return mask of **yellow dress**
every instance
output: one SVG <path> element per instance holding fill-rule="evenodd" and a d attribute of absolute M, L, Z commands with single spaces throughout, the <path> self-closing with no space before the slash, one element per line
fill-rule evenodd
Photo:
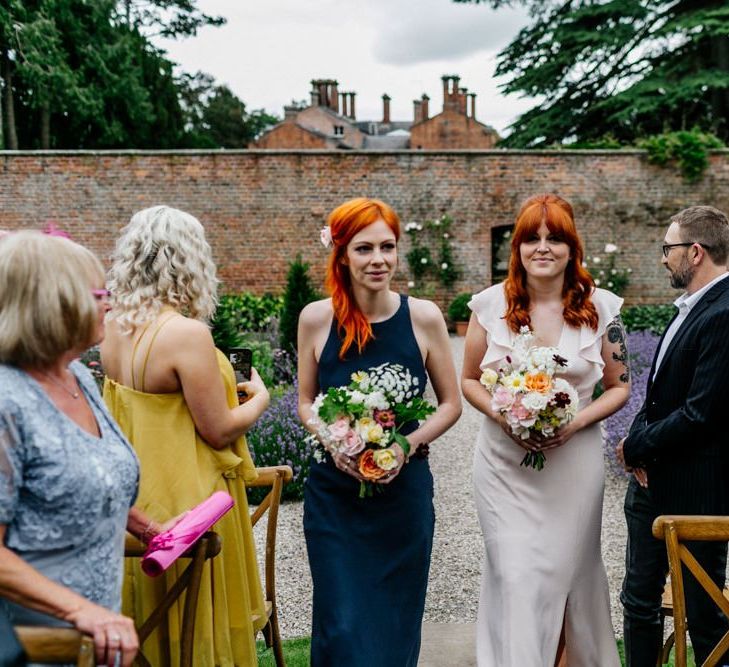
<path fill-rule="evenodd" d="M 244 436 L 224 449 L 216 450 L 207 445 L 198 434 L 182 393 L 154 394 L 136 390 L 106 378 L 103 395 L 107 406 L 136 451 L 141 467 L 140 488 L 136 506 L 157 521 L 164 522 L 201 502 L 217 490 L 227 491 L 236 503 L 212 528 L 222 537 L 222 552 L 206 564 L 201 587 L 196 620 L 193 664 L 197 667 L 246 667 L 257 664 L 254 635 L 264 624 L 255 627 L 250 620 L 253 613 L 265 620 L 264 605 L 244 482 L 255 479 L 256 473 Z M 123 613 L 139 621 L 146 618 L 185 567 L 186 563 L 175 564 L 157 579 L 144 575 L 136 559 L 125 567 L 122 604 Z M 184 606 L 178 603 L 169 610 L 167 626 L 154 632 L 144 644 L 143 651 L 154 667 L 179 664 L 180 634 Z M 225 356 L 217 349 L 218 362 L 225 386 L 228 406 L 238 405 L 234 371 Z"/>

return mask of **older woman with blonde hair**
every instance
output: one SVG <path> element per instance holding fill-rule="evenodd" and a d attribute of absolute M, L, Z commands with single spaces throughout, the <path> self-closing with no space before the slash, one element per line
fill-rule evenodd
<path fill-rule="evenodd" d="M 236 506 L 214 526 L 224 540 L 221 554 L 214 559 L 200 590 L 193 662 L 197 666 L 257 664 L 254 634 L 261 627 L 252 622 L 252 617 L 265 618 L 244 483 L 257 475 L 243 436 L 269 404 L 269 394 L 254 368 L 251 381 L 239 385 L 250 398 L 239 405 L 233 369 L 224 355 L 215 348 L 207 322 L 215 310 L 217 282 L 211 251 L 199 221 L 187 213 L 163 205 L 139 211 L 122 231 L 114 252 L 109 284 L 113 294 L 107 337 L 100 351 L 106 376 L 104 396 L 110 409 L 135 448 L 141 464 L 140 506 L 158 521 L 164 521 L 222 489 L 234 497 Z M 123 609 L 138 619 L 145 618 L 180 574 L 173 567 L 166 577 L 150 581 L 135 564 L 127 568 Z M 176 664 L 179 659 L 182 607 L 172 608 L 164 631 L 155 632 L 143 648 L 153 665 Z"/>
<path fill-rule="evenodd" d="M 15 624 L 70 625 L 93 635 L 99 663 L 130 665 L 139 647 L 132 620 L 119 614 L 125 529 L 142 538 L 146 528 L 159 530 L 138 510 L 130 508 L 137 494 L 139 467 L 133 450 L 105 408 L 92 376 L 76 358 L 103 338 L 108 299 L 102 266 L 92 253 L 69 240 L 26 231 L 4 235 L 0 247 L 0 606 Z"/>

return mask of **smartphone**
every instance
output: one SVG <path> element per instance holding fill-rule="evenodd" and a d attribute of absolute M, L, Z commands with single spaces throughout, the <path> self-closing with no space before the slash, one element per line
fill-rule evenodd
<path fill-rule="evenodd" d="M 251 379 L 252 355 L 252 350 L 247 348 L 230 348 L 228 351 L 228 357 L 235 371 L 236 379 L 237 383 L 248 381 Z"/>

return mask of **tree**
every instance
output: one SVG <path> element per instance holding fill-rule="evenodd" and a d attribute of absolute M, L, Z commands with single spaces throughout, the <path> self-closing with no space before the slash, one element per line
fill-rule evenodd
<path fill-rule="evenodd" d="M 725 140 L 729 139 L 729 7 L 724 0 L 520 0 L 485 0 L 494 7 L 521 5 L 528 7 L 533 21 L 499 54 L 496 75 L 509 77 L 502 88 L 506 94 L 518 93 L 537 98 L 535 106 L 516 120 L 503 144 L 531 148 L 557 142 L 592 141 L 610 135 L 624 144 L 637 138 L 672 130 L 699 128 L 713 133 Z M 483 0 L 454 0 L 454 2 L 478 2 Z"/>
<path fill-rule="evenodd" d="M 118 17 L 126 24 L 128 28 L 143 32 L 148 36 L 158 35 L 163 37 L 176 38 L 183 36 L 194 36 L 201 27 L 208 26 L 220 26 L 226 23 L 225 17 L 208 15 L 198 9 L 196 0 L 120 0 L 116 3 Z"/>
<path fill-rule="evenodd" d="M 268 127 L 274 125 L 278 119 L 262 110 L 247 112 L 245 104 L 226 86 L 216 85 L 212 76 L 199 72 L 194 75 L 183 75 L 180 81 L 181 95 L 186 118 L 187 135 L 186 143 L 189 147 L 200 148 L 245 148 Z"/>
<path fill-rule="evenodd" d="M 320 298 L 320 295 L 314 287 L 308 274 L 309 264 L 302 261 L 299 254 L 289 265 L 287 277 L 287 284 L 284 296 L 284 303 L 280 319 L 280 341 L 281 349 L 290 352 L 297 349 L 297 332 L 300 313 L 307 304 Z"/>

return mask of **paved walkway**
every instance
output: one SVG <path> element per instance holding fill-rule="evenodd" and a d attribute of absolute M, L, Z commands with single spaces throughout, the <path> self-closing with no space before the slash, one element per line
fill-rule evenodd
<path fill-rule="evenodd" d="M 421 652 L 418 667 L 476 667 L 475 646 L 475 623 L 433 623 L 425 622 L 423 626 Z"/>

